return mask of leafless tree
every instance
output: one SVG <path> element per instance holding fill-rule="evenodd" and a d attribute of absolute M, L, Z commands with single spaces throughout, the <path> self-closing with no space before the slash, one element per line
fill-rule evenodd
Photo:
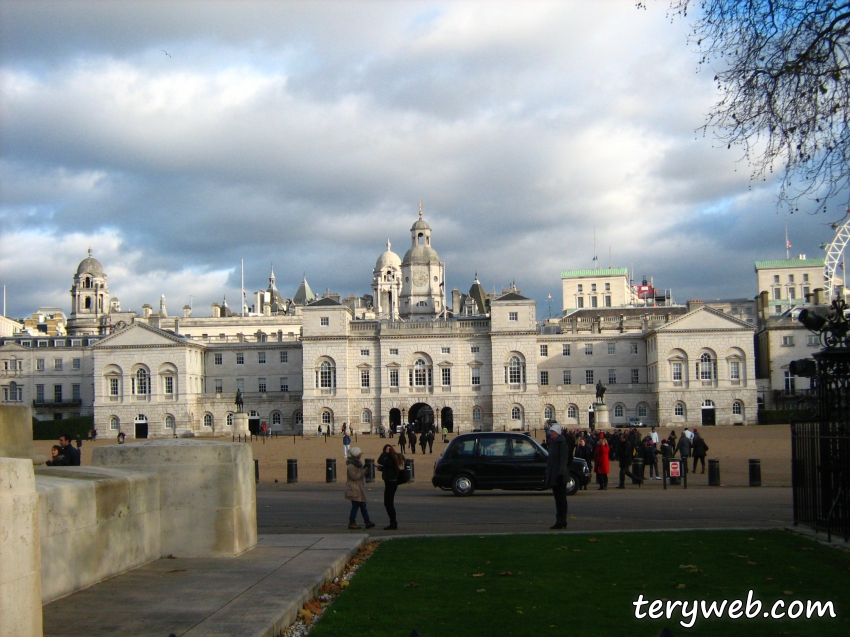
<path fill-rule="evenodd" d="M 779 200 L 790 207 L 791 212 L 798 210 L 803 198 L 814 200 L 817 210 L 825 211 L 828 203 L 838 201 L 846 205 L 850 196 L 850 135 L 847 128 L 850 111 L 850 2 L 821 0 L 670 0 L 670 16 L 694 19 L 690 38 L 700 54 L 699 65 L 712 69 L 721 97 L 708 114 L 702 130 L 711 129 L 728 148 L 740 147 L 751 167 L 753 179 L 767 179 L 775 170 L 781 174 Z M 637 6 L 645 8 L 646 1 L 638 1 Z"/>

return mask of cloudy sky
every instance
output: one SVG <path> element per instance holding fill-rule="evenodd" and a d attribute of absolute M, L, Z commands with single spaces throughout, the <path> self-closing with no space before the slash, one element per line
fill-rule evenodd
<path fill-rule="evenodd" d="M 664 1 L 638 11 L 632 0 L 535 2 L 78 2 L 0 1 L 0 281 L 7 289 L 7 316 L 22 317 L 44 304 L 69 308 L 72 274 L 90 246 L 105 268 L 111 290 L 125 309 L 138 309 L 165 294 L 172 314 L 192 299 L 196 315 L 209 315 L 211 302 L 239 298 L 241 258 L 248 290 L 265 289 L 271 263 L 284 296 L 292 296 L 304 273 L 315 291 L 368 294 L 375 261 L 389 238 L 400 255 L 407 249 L 420 200 L 433 231 L 432 243 L 446 265 L 448 288 L 468 289 L 476 270 L 485 287 L 501 289 L 512 281 L 538 302 L 538 317 L 548 314 L 547 295 L 560 307 L 560 270 L 592 267 L 594 226 L 600 266 L 627 267 L 672 290 L 676 301 L 756 295 L 753 260 L 784 257 L 784 217 L 775 207 L 776 184 L 750 181 L 747 164 L 698 130 L 716 95 L 710 70 L 697 73 L 697 56 L 686 43 L 687 23 L 666 18 Z M 831 238 L 826 218 L 797 214 L 787 218 L 794 253 L 823 256 L 817 245 Z"/>

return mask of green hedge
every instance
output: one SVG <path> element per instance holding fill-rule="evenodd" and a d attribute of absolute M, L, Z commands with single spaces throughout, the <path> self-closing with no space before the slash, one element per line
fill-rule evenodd
<path fill-rule="evenodd" d="M 758 420 L 759 424 L 789 424 L 793 415 L 795 414 L 795 410 L 758 410 Z"/>
<path fill-rule="evenodd" d="M 67 434 L 74 438 L 79 435 L 84 441 L 87 437 L 88 431 L 94 428 L 93 416 L 82 416 L 73 418 L 67 418 L 59 420 L 41 420 L 33 419 L 33 440 L 58 440 L 60 435 Z"/>

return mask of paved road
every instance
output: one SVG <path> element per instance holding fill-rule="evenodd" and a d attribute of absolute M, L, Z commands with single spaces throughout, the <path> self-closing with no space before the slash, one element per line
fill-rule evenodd
<path fill-rule="evenodd" d="M 671 487 L 663 492 L 661 482 L 640 488 L 629 485 L 626 490 L 597 491 L 594 485 L 569 498 L 569 531 L 589 531 L 643 529 L 770 527 L 790 525 L 792 518 L 791 490 L 787 488 L 696 487 L 686 490 Z M 550 492 L 528 492 L 480 491 L 468 498 L 459 498 L 421 482 L 400 486 L 396 501 L 400 528 L 398 534 L 516 533 L 546 531 L 554 521 L 554 502 Z M 349 504 L 343 499 L 344 483 L 337 484 L 261 485 L 257 495 L 259 533 L 264 534 L 291 533 L 346 533 Z M 383 482 L 367 485 L 370 512 L 377 525 L 372 534 L 378 536 L 391 534 L 381 529 L 389 522 L 382 504 Z"/>

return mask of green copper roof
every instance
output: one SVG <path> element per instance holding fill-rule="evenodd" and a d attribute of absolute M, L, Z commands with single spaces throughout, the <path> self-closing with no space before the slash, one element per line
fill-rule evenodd
<path fill-rule="evenodd" d="M 773 268 L 798 267 L 803 267 L 808 266 L 813 267 L 824 266 L 824 258 L 813 258 L 809 259 L 793 259 L 783 260 L 755 261 L 755 270 Z"/>
<path fill-rule="evenodd" d="M 610 276 L 615 275 L 628 276 L 628 268 L 609 268 L 607 269 L 596 269 L 568 270 L 562 271 L 561 278 L 568 278 Z"/>

